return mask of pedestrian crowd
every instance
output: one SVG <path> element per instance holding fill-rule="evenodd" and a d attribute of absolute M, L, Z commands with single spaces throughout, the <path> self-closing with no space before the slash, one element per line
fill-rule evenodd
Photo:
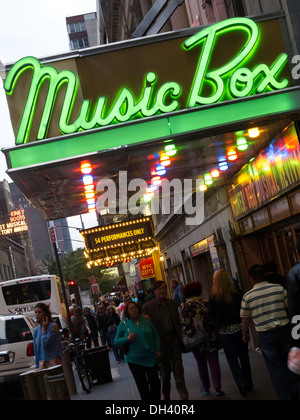
<path fill-rule="evenodd" d="M 92 341 L 95 347 L 99 346 L 99 334 L 102 345 L 106 345 L 113 351 L 117 364 L 126 361 L 135 381 L 142 400 L 149 401 L 157 401 L 161 399 L 170 400 L 171 384 L 171 373 L 173 373 L 177 390 L 181 400 L 188 400 L 189 396 L 185 382 L 182 352 L 192 351 L 197 366 L 202 393 L 210 395 L 211 381 L 217 397 L 222 397 L 226 391 L 222 390 L 221 370 L 219 360 L 219 350 L 223 349 L 233 378 L 242 396 L 246 396 L 254 387 L 248 348 L 250 340 L 258 344 L 263 356 L 276 393 L 279 400 L 299 400 L 299 376 L 288 368 L 288 358 L 292 346 L 300 348 L 300 341 L 292 337 L 292 328 L 291 317 L 300 314 L 300 262 L 293 268 L 287 278 L 278 275 L 275 263 L 251 266 L 249 273 L 252 289 L 244 293 L 237 287 L 237 283 L 225 269 L 217 270 L 213 276 L 213 284 L 209 299 L 202 299 L 202 286 L 200 281 L 190 282 L 183 286 L 174 279 L 169 283 L 174 295 L 169 299 L 166 282 L 155 281 L 150 295 L 146 298 L 140 290 L 137 298 L 124 297 L 122 303 L 103 301 L 94 316 L 88 307 L 83 311 L 78 307 L 73 311 L 71 321 L 73 336 L 80 338 L 87 335 L 89 349 Z M 40 324 L 34 332 L 36 355 L 36 367 L 54 364 L 62 357 L 56 338 L 57 331 L 47 310 L 38 304 L 36 308 L 37 320 Z M 300 256 L 300 237 L 297 241 L 297 249 Z"/>

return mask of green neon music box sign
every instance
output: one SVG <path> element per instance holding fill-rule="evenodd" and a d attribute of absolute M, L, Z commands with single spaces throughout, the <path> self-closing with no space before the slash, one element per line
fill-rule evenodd
<path fill-rule="evenodd" d="M 29 84 L 22 110 L 15 119 L 16 144 L 22 144 L 51 137 L 56 133 L 49 127 L 56 124 L 60 134 L 66 135 L 101 127 L 128 122 L 135 119 L 173 113 L 177 110 L 195 108 L 287 88 L 291 83 L 288 66 L 288 56 L 284 51 L 283 43 L 272 40 L 263 41 L 270 29 L 247 18 L 233 18 L 202 29 L 186 39 L 174 40 L 153 44 L 150 52 L 149 45 L 140 46 L 136 52 L 133 47 L 111 53 L 97 54 L 101 57 L 79 57 L 73 70 L 61 70 L 61 65 L 42 65 L 35 57 L 26 57 L 18 61 L 8 72 L 4 85 L 10 107 L 15 95 L 19 100 L 25 79 Z M 113 87 L 109 88 L 105 78 L 110 71 Z M 117 67 L 117 53 L 123 60 Z M 276 20 L 265 25 L 279 25 Z M 104 67 L 105 54 L 107 54 L 107 62 Z M 279 36 L 273 31 L 273 37 Z M 71 60 L 65 60 L 68 66 Z M 139 59 L 143 65 L 139 68 Z M 135 63 L 130 57 L 135 56 Z"/>

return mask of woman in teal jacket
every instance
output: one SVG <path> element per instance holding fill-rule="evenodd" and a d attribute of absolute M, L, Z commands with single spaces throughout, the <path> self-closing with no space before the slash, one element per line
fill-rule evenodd
<path fill-rule="evenodd" d="M 160 393 L 161 385 L 158 373 L 158 359 L 160 355 L 160 341 L 159 336 L 151 320 L 143 318 L 138 303 L 131 301 L 126 304 L 124 311 L 125 320 L 119 324 L 114 343 L 118 347 L 124 346 L 126 343 L 129 344 L 129 349 L 125 356 L 125 360 L 128 364 L 134 378 L 142 400 L 151 401 L 160 400 Z"/>

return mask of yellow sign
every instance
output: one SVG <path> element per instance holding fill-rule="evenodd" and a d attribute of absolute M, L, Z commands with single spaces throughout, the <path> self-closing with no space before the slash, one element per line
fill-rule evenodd
<path fill-rule="evenodd" d="M 1 224 L 0 227 L 0 236 L 6 236 L 17 233 L 28 231 L 28 226 L 26 222 L 25 213 L 24 209 L 19 209 L 21 210 L 16 210 L 11 212 L 10 215 L 10 221 L 9 223 Z"/>

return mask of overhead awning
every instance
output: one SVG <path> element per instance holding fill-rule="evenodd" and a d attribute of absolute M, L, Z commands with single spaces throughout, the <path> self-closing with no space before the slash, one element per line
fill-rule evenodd
<path fill-rule="evenodd" d="M 265 21 L 256 22 L 246 18 L 235 18 L 204 28 L 198 28 L 105 46 L 39 61 L 31 57 L 20 60 L 15 66 L 9 66 L 5 84 L 17 145 L 3 150 L 7 160 L 8 174 L 33 205 L 49 220 L 72 216 L 88 212 L 81 163 L 88 161 L 92 168 L 92 175 L 97 199 L 100 193 L 97 189 L 97 182 L 103 179 L 112 179 L 119 192 L 120 176 L 126 172 L 127 182 L 140 177 L 150 184 L 160 155 L 171 140 L 178 150 L 164 176 L 169 179 L 198 179 L 217 168 L 221 159 L 227 158 L 228 149 L 237 147 L 237 133 L 242 131 L 248 145 L 216 180 L 214 186 L 219 187 L 227 183 L 234 174 L 292 121 L 300 117 L 300 87 L 293 87 L 284 38 L 281 33 L 283 20 L 269 18 Z M 259 128 L 259 136 L 252 140 L 248 134 L 248 128 Z"/>

